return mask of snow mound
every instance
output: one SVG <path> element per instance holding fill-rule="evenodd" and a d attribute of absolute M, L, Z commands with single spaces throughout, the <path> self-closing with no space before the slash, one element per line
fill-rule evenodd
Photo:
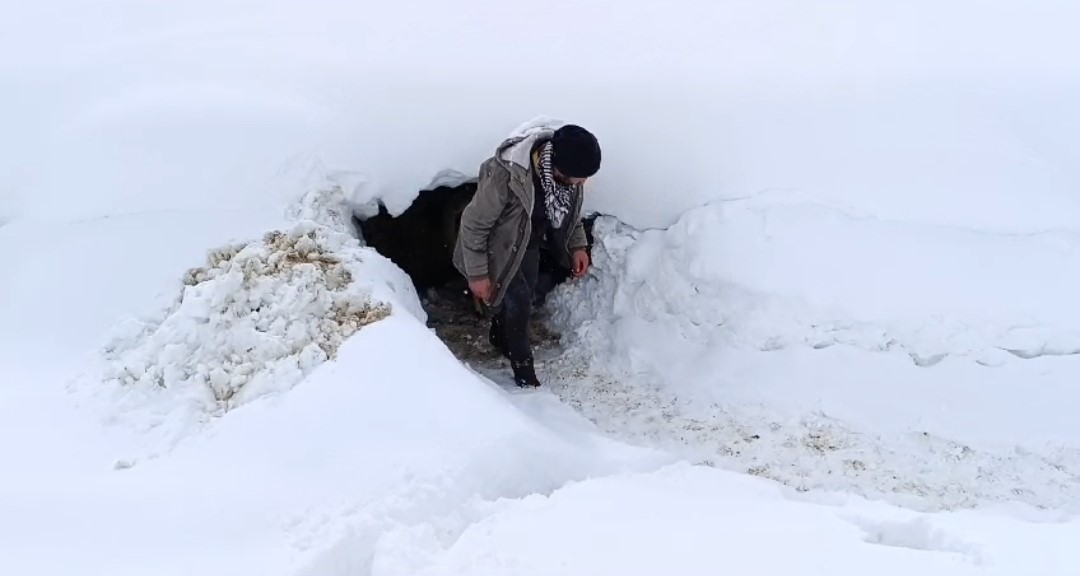
<path fill-rule="evenodd" d="M 138 428 L 151 429 L 171 420 L 180 427 L 167 426 L 170 435 L 180 435 L 192 421 L 203 421 L 264 396 L 292 389 L 320 365 L 334 359 L 342 343 L 366 326 L 388 317 L 399 303 L 416 317 L 416 297 L 403 273 L 348 232 L 349 217 L 340 188 L 327 188 L 311 191 L 287 209 L 292 222 L 265 234 L 260 240 L 227 244 L 209 251 L 205 265 L 184 272 L 179 288 L 165 307 L 143 319 L 127 319 L 119 324 L 101 355 L 98 372 L 81 382 L 86 388 L 101 389 L 100 383 L 120 394 L 119 403 L 129 409 L 108 411 L 116 417 L 134 421 Z"/>
<path fill-rule="evenodd" d="M 1080 238 L 1067 234 L 1006 235 L 851 216 L 839 208 L 762 195 L 745 201 L 718 203 L 693 210 L 668 229 L 640 231 L 606 216 L 595 222 L 594 268 L 587 279 L 560 287 L 549 300 L 552 322 L 569 339 L 566 356 L 546 366 L 553 391 L 604 429 L 626 440 L 662 447 L 724 467 L 774 479 L 801 490 L 842 490 L 918 508 L 944 509 L 1015 501 L 1038 507 L 1070 507 L 1076 500 L 1080 430 L 1070 409 L 1080 346 L 1073 295 L 1080 287 L 1076 279 L 1059 272 L 1080 266 Z"/>
<path fill-rule="evenodd" d="M 947 357 L 963 358 L 994 367 L 1016 358 L 1080 354 L 1080 333 L 1073 328 L 1080 319 L 1075 306 L 1063 306 L 1080 287 L 1077 279 L 1060 276 L 1059 270 L 1080 267 L 1080 237 L 1069 234 L 1011 236 L 892 222 L 853 216 L 838 208 L 793 202 L 785 198 L 758 198 L 744 201 L 712 204 L 686 213 L 671 229 L 639 231 L 606 217 L 597 222 L 595 234 L 604 238 L 598 258 L 608 275 L 586 286 L 587 306 L 561 305 L 572 325 L 584 324 L 600 318 L 630 330 L 663 330 L 669 338 L 654 340 L 676 348 L 652 357 L 658 367 L 668 365 L 668 352 L 693 349 L 703 354 L 718 346 L 765 351 L 804 347 L 819 350 L 835 346 L 850 346 L 869 352 L 900 352 L 920 367 L 933 366 Z"/>
<path fill-rule="evenodd" d="M 342 341 L 364 326 L 388 316 L 390 309 L 386 303 L 371 303 L 368 293 L 355 283 L 346 259 L 360 259 L 344 248 L 342 235 L 315 228 L 309 224 L 299 224 L 293 230 L 271 232 L 261 241 L 211 251 L 207 267 L 191 270 L 184 276 L 185 289 L 176 304 L 159 323 L 144 326 L 136 338 L 122 338 L 107 350 L 107 357 L 114 362 L 110 378 L 124 385 L 206 388 L 215 402 L 241 403 L 266 391 L 291 387 L 315 367 L 333 357 Z"/>
<path fill-rule="evenodd" d="M 758 479 L 682 463 L 646 474 L 613 475 L 572 483 L 548 495 L 536 495 L 474 509 L 479 518 L 447 546 L 439 539 L 447 531 L 434 522 L 388 533 L 378 551 L 378 574 L 438 576 L 503 574 L 528 575 L 570 574 L 578 575 L 711 574 L 947 574 L 951 575 L 1048 573 L 1065 575 L 1075 564 L 1066 551 L 1080 526 L 1076 521 L 1042 523 L 974 512 L 922 514 L 838 495 L 826 503 L 806 499 Z M 723 542 L 723 553 L 716 552 L 717 542 Z"/>
<path fill-rule="evenodd" d="M 286 217 L 292 221 L 317 223 L 322 227 L 341 233 L 353 235 L 352 220 L 353 212 L 347 202 L 345 192 L 340 184 L 332 183 L 327 183 L 322 185 L 313 185 L 301 196 L 286 208 Z"/>

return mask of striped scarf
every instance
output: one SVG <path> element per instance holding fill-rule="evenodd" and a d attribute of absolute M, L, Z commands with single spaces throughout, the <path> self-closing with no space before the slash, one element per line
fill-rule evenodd
<path fill-rule="evenodd" d="M 554 228 L 559 229 L 562 225 L 563 220 L 571 210 L 574 196 L 574 186 L 561 184 L 555 180 L 552 159 L 553 144 L 549 141 L 541 145 L 534 155 L 534 164 L 538 170 L 539 178 L 545 194 L 544 202 L 549 220 Z"/>

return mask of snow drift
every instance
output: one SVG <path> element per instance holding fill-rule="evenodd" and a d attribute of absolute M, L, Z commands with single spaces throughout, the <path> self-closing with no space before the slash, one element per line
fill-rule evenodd
<path fill-rule="evenodd" d="M 1055 526 L 1051 533 L 1046 525 L 1031 524 L 1017 530 L 976 514 L 921 515 L 864 502 L 854 498 L 826 502 L 803 501 L 757 479 L 727 474 L 701 467 L 674 466 L 652 474 L 614 476 L 571 485 L 548 496 L 535 496 L 508 503 L 467 529 L 448 550 L 430 544 L 434 537 L 419 531 L 394 536 L 396 542 L 409 543 L 435 559 L 434 565 L 415 573 L 425 575 L 505 574 L 509 565 L 519 575 L 645 575 L 663 573 L 690 575 L 729 573 L 764 575 L 772 574 L 905 575 L 914 573 L 939 575 L 1022 574 L 1032 570 L 1050 574 L 1067 574 L 1065 551 L 1080 529 L 1076 522 Z M 566 526 L 574 526 L 590 536 L 584 539 Z M 386 574 L 403 574 L 407 572 L 388 570 Z"/>
<path fill-rule="evenodd" d="M 664 444 L 691 457 L 778 480 L 804 490 L 843 490 L 928 509 L 980 506 L 990 502 L 1024 502 L 1035 506 L 1074 509 L 1078 492 L 1073 470 L 1080 464 L 1080 431 L 1072 412 L 1080 347 L 1080 308 L 1071 304 L 1080 276 L 1063 272 L 1080 268 L 1080 236 L 1064 233 L 1006 235 L 878 220 L 780 196 L 715 203 L 686 213 L 669 229 L 640 231 L 605 216 L 595 222 L 594 269 L 586 280 L 559 289 L 551 298 L 554 323 L 569 336 L 566 374 L 584 367 L 604 385 L 584 388 L 571 379 L 558 392 L 610 432 L 631 440 Z"/>
<path fill-rule="evenodd" d="M 499 499 L 550 492 L 570 481 L 616 473 L 651 470 L 672 460 L 667 455 L 612 442 L 565 408 L 541 398 L 518 403 L 462 366 L 423 324 L 423 312 L 407 276 L 345 230 L 349 217 L 340 190 L 329 187 L 305 195 L 263 240 L 234 245 L 210 266 L 191 272 L 188 257 L 157 255 L 175 268 L 170 305 L 144 316 L 142 328 L 56 371 L 4 359 L 3 413 L 6 431 L 0 449 L 22 463 L 9 471 L 0 504 L 6 512 L 0 526 L 3 571 L 27 574 L 67 574 L 76 563 L 93 573 L 128 574 L 369 574 L 387 533 L 404 526 L 434 526 L 448 543 Z M 84 255 L 56 239 L 54 266 L 66 270 Z M 374 322 L 343 323 L 340 312 L 378 311 Z M 216 233 L 194 229 L 172 241 L 199 244 Z M 72 370 L 78 371 L 71 398 L 55 394 Z M 232 397 L 219 399 L 215 373 L 226 373 Z M 126 263 L 130 253 L 104 252 L 96 264 L 107 269 L 109 257 Z M 34 262 L 42 257 L 28 242 L 21 257 Z M 148 214 L 138 227 L 146 231 L 157 218 Z M 134 377 L 127 382 L 111 378 L 117 371 Z M 65 554 L 55 554 L 56 542 L 62 542 Z"/>

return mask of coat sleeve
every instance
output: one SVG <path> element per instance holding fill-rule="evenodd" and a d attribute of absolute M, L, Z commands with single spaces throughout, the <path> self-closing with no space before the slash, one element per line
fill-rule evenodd
<path fill-rule="evenodd" d="M 587 249 L 588 245 L 587 236 L 584 229 L 584 221 L 580 217 L 575 223 L 574 228 L 571 233 L 570 239 L 568 246 L 571 253 L 579 249 Z"/>
<path fill-rule="evenodd" d="M 462 213 L 459 233 L 461 241 L 465 271 L 470 280 L 489 277 L 488 262 L 488 244 L 491 231 L 503 210 L 507 199 L 508 176 L 506 171 L 495 165 L 495 160 L 489 160 L 480 169 L 477 192 Z"/>

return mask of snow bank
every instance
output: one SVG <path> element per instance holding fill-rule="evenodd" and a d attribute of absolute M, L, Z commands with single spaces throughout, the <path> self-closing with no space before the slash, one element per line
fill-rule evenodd
<path fill-rule="evenodd" d="M 1019 522 L 980 514 L 921 515 L 853 499 L 826 505 L 795 500 L 765 481 L 704 468 L 679 465 L 654 474 L 615 476 L 574 484 L 549 495 L 508 502 L 464 532 L 448 549 L 441 549 L 430 530 L 400 530 L 393 541 L 419 557 L 430 557 L 430 564 L 420 571 L 384 570 L 379 575 L 421 574 L 425 576 L 487 574 L 643 575 L 660 573 L 699 574 L 908 574 L 1069 574 L 1077 559 L 1070 541 L 1080 535 L 1080 522 L 1052 524 Z"/>
<path fill-rule="evenodd" d="M 1075 163 L 1080 118 L 1073 104 L 1080 92 L 1076 37 L 1068 24 L 1080 16 L 1073 4 L 1044 0 L 1024 4 L 909 2 L 901 5 L 830 3 L 812 8 L 793 0 L 748 3 L 687 0 L 672 3 L 552 0 L 542 12 L 513 4 L 450 4 L 425 0 L 362 7 L 330 0 L 303 3 L 235 0 L 152 7 L 133 0 L 112 1 L 106 10 L 65 0 L 52 0 L 13 7 L 0 30 L 1 125 L 17 136 L 0 144 L 0 189 L 11 188 L 26 202 L 25 215 L 63 219 L 161 208 L 247 208 L 280 202 L 310 171 L 338 177 L 356 204 L 381 196 L 393 213 L 403 210 L 418 191 L 449 170 L 468 177 L 515 126 L 541 113 L 580 123 L 596 131 L 605 150 L 605 166 L 591 186 L 587 208 L 610 214 L 637 227 L 669 226 L 685 210 L 719 198 L 745 197 L 766 190 L 787 190 L 807 200 L 850 206 L 880 217 L 1010 231 L 1074 228 L 1080 214 Z M 544 42 L 520 42 L 523 29 L 545 30 Z M 552 75 L 536 75 L 533 62 L 545 62 Z"/>
<path fill-rule="evenodd" d="M 366 574 L 383 535 L 408 526 L 437 525 L 440 538 L 450 541 L 476 518 L 485 502 L 553 491 L 569 480 L 652 469 L 671 459 L 608 441 L 586 426 L 565 427 L 554 421 L 540 422 L 492 385 L 486 385 L 461 366 L 434 335 L 411 315 L 396 313 L 361 330 L 343 344 L 336 359 L 316 367 L 300 385 L 285 393 L 255 400 L 202 427 L 189 420 L 183 439 L 169 450 L 147 453 L 147 439 L 137 432 L 109 437 L 107 446 L 67 475 L 41 477 L 42 468 L 29 462 L 10 468 L 0 502 L 5 511 L 0 526 L 5 548 L 0 567 L 7 574 L 67 574 L 76 566 L 93 573 L 178 575 L 198 573 L 212 575 Z M 86 448 L 86 443 L 53 406 L 46 414 L 57 440 Z M 44 450 L 49 446 L 38 438 L 23 438 Z M 65 554 L 48 553 L 63 542 Z M 172 399 L 162 396 L 157 399 L 164 409 Z"/>
<path fill-rule="evenodd" d="M 773 478 L 802 489 L 844 490 L 933 510 L 1014 500 L 1041 507 L 1072 507 L 1078 494 L 1070 470 L 1080 462 L 1080 431 L 1071 409 L 1080 359 L 1080 309 L 1071 303 L 1079 285 L 1080 237 L 1070 234 L 1003 235 L 885 221 L 767 195 L 753 199 L 718 203 L 689 212 L 668 230 L 638 231 L 605 217 L 596 221 L 595 267 L 588 279 L 559 288 L 551 299 L 554 322 L 571 337 L 565 373 L 585 365 L 596 378 L 595 390 L 562 383 L 558 393 L 609 431 L 629 439 L 664 445 L 723 466 Z"/>

